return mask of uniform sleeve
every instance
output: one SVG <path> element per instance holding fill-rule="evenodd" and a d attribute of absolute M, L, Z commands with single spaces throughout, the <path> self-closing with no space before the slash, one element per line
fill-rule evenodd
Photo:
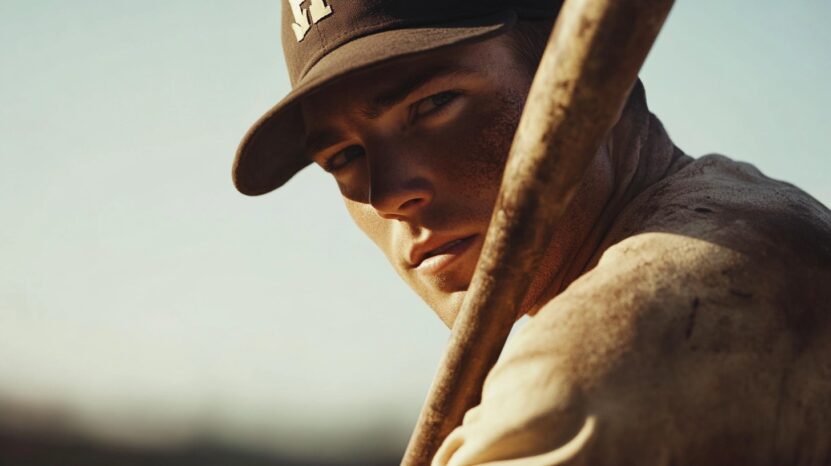
<path fill-rule="evenodd" d="M 432 466 L 530 466 L 620 464 L 656 465 L 711 464 L 768 464 L 776 442 L 777 394 L 790 363 L 791 345 L 765 300 L 772 287 L 757 275 L 748 275 L 742 256 L 706 242 L 656 232 L 627 240 L 607 251 L 596 268 L 579 279 L 546 306 L 513 337 L 485 382 L 480 405 L 467 412 L 463 424 L 451 433 L 433 459 Z"/>
<path fill-rule="evenodd" d="M 604 425 L 606 419 L 593 409 L 591 397 L 595 394 L 589 388 L 605 381 L 607 374 L 625 352 L 633 337 L 633 313 L 627 311 L 632 306 L 614 304 L 599 296 L 615 292 L 594 272 L 585 276 L 541 310 L 509 342 L 496 365 L 489 374 L 483 387 L 481 403 L 466 414 L 463 424 L 451 433 L 434 458 L 433 466 L 470 466 L 474 465 L 503 466 L 541 466 L 586 464 Z"/>
<path fill-rule="evenodd" d="M 470 466 L 474 465 L 503 466 L 542 466 L 579 464 L 597 434 L 597 418 L 589 412 L 585 397 L 579 386 L 562 366 L 566 361 L 565 354 L 558 355 L 537 340 L 539 317 L 535 317 L 511 342 L 488 377 L 483 388 L 481 404 L 466 413 L 463 424 L 452 432 L 434 457 L 433 466 Z"/>
<path fill-rule="evenodd" d="M 491 392 L 486 402 L 468 412 L 462 426 L 454 430 L 441 447 L 433 461 L 434 466 L 486 465 L 491 466 L 541 466 L 577 464 L 590 446 L 596 429 L 596 419 L 585 412 L 583 404 L 568 393 L 554 389 L 549 395 L 546 405 L 533 405 L 529 398 L 508 396 L 507 392 L 502 395 Z M 502 384 L 498 382 L 488 387 L 493 390 L 513 388 L 512 384 Z"/>

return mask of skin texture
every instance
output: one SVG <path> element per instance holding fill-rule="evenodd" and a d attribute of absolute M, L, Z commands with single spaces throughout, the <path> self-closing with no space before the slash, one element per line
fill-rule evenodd
<path fill-rule="evenodd" d="M 469 45 L 458 46 L 415 58 L 399 60 L 340 81 L 301 102 L 310 159 L 331 173 L 339 187 L 348 212 L 363 232 L 382 250 L 397 272 L 433 309 L 448 326 L 452 325 L 474 272 L 500 184 L 504 165 L 532 78 L 532 72 L 517 57 L 504 36 Z M 599 154 L 575 200 L 573 221 L 561 227 L 544 256 L 544 271 L 533 277 L 530 294 L 518 311 L 518 317 L 539 307 L 539 300 L 553 284 L 564 280 L 556 275 L 561 265 L 580 249 L 580 241 L 594 225 L 611 190 L 613 175 L 608 157 Z M 452 252 L 440 267 L 427 267 L 428 260 L 419 264 L 419 251 L 425 252 L 458 239 L 466 239 L 463 250 Z"/>

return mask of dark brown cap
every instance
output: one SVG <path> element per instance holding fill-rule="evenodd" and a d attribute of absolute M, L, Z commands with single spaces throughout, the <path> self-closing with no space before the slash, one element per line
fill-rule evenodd
<path fill-rule="evenodd" d="M 257 121 L 244 137 L 237 152 L 233 168 L 233 179 L 237 190 L 248 195 L 264 194 L 281 186 L 310 162 L 304 153 L 304 128 L 297 104 L 301 98 L 349 74 L 398 58 L 491 37 L 507 30 L 518 18 L 539 19 L 556 17 L 562 0 L 282 0 L 282 43 L 293 90 Z"/>

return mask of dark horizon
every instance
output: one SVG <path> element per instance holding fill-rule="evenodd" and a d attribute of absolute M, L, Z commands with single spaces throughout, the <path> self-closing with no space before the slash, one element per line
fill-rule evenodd
<path fill-rule="evenodd" d="M 141 448 L 116 445 L 79 438 L 38 433 L 0 431 L 0 463 L 4 466 L 161 466 L 340 466 L 390 466 L 399 464 L 400 457 L 394 457 L 387 453 L 380 453 L 359 458 L 322 459 L 318 458 L 304 458 L 294 455 L 284 455 L 224 445 L 212 440 L 204 440 L 174 448 Z"/>

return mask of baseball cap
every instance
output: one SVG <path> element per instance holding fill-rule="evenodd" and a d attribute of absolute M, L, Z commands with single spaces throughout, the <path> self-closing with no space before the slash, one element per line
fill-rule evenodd
<path fill-rule="evenodd" d="M 562 0 L 282 0 L 282 43 L 292 89 L 289 94 L 264 114 L 249 130 L 239 146 L 233 166 L 233 181 L 239 191 L 248 195 L 261 195 L 278 188 L 311 162 L 304 152 L 305 132 L 298 104 L 301 99 L 344 77 L 399 58 L 412 56 L 450 46 L 486 39 L 502 33 L 511 27 L 517 19 L 543 19 L 556 17 Z"/>

